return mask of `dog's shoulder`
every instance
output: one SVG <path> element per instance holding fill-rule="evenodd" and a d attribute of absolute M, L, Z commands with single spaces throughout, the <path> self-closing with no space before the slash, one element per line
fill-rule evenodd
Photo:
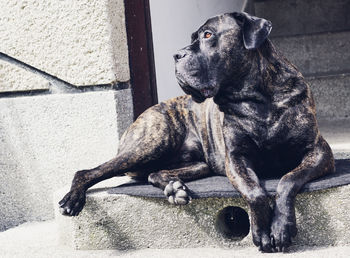
<path fill-rule="evenodd" d="M 300 104 L 308 106 L 313 109 L 315 105 L 313 99 L 310 87 L 297 67 L 288 60 L 273 44 L 269 39 L 260 50 L 263 57 L 262 67 L 263 71 L 262 75 L 265 82 L 268 81 L 268 90 L 272 96 L 271 100 L 276 106 L 285 108 L 294 106 Z"/>
<path fill-rule="evenodd" d="M 191 104 L 192 101 L 191 96 L 187 95 L 183 95 L 181 96 L 175 97 L 161 102 L 158 104 L 159 108 L 160 108 L 164 110 L 173 110 L 188 109 Z"/>
<path fill-rule="evenodd" d="M 185 95 L 177 97 L 161 102 L 151 108 L 154 109 L 170 117 L 176 117 L 176 120 L 182 121 L 183 123 L 190 124 L 203 124 L 212 123 L 215 119 L 215 123 L 219 122 L 220 120 L 222 124 L 223 119 L 223 113 L 219 111 L 218 106 L 214 102 L 212 98 L 206 99 L 204 102 L 200 103 L 195 102 L 190 95 Z"/>
<path fill-rule="evenodd" d="M 212 98 L 208 99 L 207 98 L 204 102 L 200 103 L 195 102 L 190 95 L 183 95 L 161 102 L 153 107 L 157 109 L 161 110 L 165 112 L 175 112 L 173 111 L 182 112 L 188 111 L 190 112 L 194 112 L 198 115 L 202 114 L 203 112 L 208 113 L 208 112 L 212 113 L 214 111 L 218 111 L 217 105 L 213 102 Z"/>

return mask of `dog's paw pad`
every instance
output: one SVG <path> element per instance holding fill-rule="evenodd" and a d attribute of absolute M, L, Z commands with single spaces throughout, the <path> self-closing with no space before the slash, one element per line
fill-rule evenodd
<path fill-rule="evenodd" d="M 191 197 L 190 197 L 188 188 L 181 182 L 179 181 L 170 181 L 164 190 L 164 194 L 168 197 L 168 201 L 172 204 L 183 205 L 187 204 L 191 201 Z"/>

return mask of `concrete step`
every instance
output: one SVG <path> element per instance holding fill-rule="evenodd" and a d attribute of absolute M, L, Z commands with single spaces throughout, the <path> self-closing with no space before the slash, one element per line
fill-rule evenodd
<path fill-rule="evenodd" d="M 331 147 L 334 155 L 336 159 L 350 159 L 350 119 L 336 120 L 323 120 L 318 120 L 319 128 L 323 137 L 325 138 Z"/>
<path fill-rule="evenodd" d="M 350 1 L 346 0 L 265 0 L 255 1 L 254 7 L 256 15 L 270 20 L 273 24 L 273 29 L 271 33 L 271 37 L 278 36 L 286 36 L 308 34 L 327 32 L 341 31 L 350 29 Z"/>
<path fill-rule="evenodd" d="M 248 215 L 249 211 L 245 202 L 241 197 L 222 198 L 209 198 L 193 199 L 190 204 L 183 206 L 175 206 L 170 204 L 163 198 L 144 197 L 121 194 L 111 194 L 105 189 L 90 191 L 87 195 L 87 201 L 84 209 L 78 217 L 66 217 L 61 215 L 56 211 L 61 244 L 67 245 L 77 249 L 107 249 L 128 250 L 152 248 L 194 248 L 207 247 L 226 248 L 253 247 Z M 309 246 L 335 246 L 350 245 L 350 223 L 348 219 L 350 184 L 329 189 L 299 194 L 296 200 L 296 213 L 298 229 L 298 234 L 293 242 L 294 246 L 304 245 Z M 231 208 L 239 210 L 245 215 L 235 217 L 241 226 L 243 221 L 247 220 L 247 231 L 243 234 L 236 235 L 238 229 L 232 226 L 227 216 L 231 214 L 237 215 L 239 213 L 230 213 Z M 55 202 L 56 206 L 59 199 L 64 193 L 60 191 L 57 195 Z"/>
<path fill-rule="evenodd" d="M 328 76 L 312 77 L 306 79 L 310 84 L 314 97 L 316 104 L 317 115 L 318 119 L 323 120 L 341 120 L 349 118 L 350 110 L 349 100 L 350 96 L 350 74 L 341 74 L 339 75 L 332 75 Z"/>
<path fill-rule="evenodd" d="M 325 33 L 310 35 L 305 35 L 289 37 L 281 37 L 273 38 L 272 41 L 281 52 L 294 64 L 300 69 L 304 76 L 310 76 L 326 74 L 337 74 L 346 72 L 350 72 L 350 29 L 349 31 L 330 33 Z"/>

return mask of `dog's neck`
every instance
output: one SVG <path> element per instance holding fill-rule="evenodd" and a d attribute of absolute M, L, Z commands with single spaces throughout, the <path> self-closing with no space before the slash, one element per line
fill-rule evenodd
<path fill-rule="evenodd" d="M 228 82 L 224 82 L 220 85 L 220 89 L 214 98 L 214 102 L 218 105 L 220 110 L 226 114 L 230 114 L 241 117 L 242 116 L 247 116 L 254 110 L 263 110 L 265 105 L 269 102 L 269 96 L 265 88 L 263 78 L 260 69 L 260 63 L 258 53 L 257 51 L 247 52 L 248 56 L 242 60 L 239 71 L 235 71 L 231 76 L 231 78 Z M 247 108 L 249 108 L 251 112 L 248 112 Z M 242 108 L 243 105 L 246 108 Z"/>
<path fill-rule="evenodd" d="M 239 117 L 246 117 L 249 119 L 254 119 L 263 120 L 267 118 L 271 109 L 275 104 L 284 103 L 290 101 L 291 96 L 296 97 L 301 97 L 307 93 L 308 89 L 306 85 L 300 85 L 300 88 L 296 87 L 295 80 L 302 79 L 302 75 L 288 60 L 278 53 L 270 41 L 268 40 L 257 50 L 248 52 L 246 60 L 250 60 L 242 65 L 240 71 L 233 75 L 234 80 L 230 80 L 230 83 L 222 84 L 218 93 L 214 98 L 214 101 L 225 114 L 230 114 Z"/>
<path fill-rule="evenodd" d="M 277 50 L 268 38 L 263 45 L 256 51 L 256 61 L 259 65 L 259 71 L 264 85 L 266 90 L 272 94 L 276 92 L 281 90 L 285 91 L 291 85 L 284 83 L 292 78 L 302 78 L 301 74 L 293 64 L 291 63 Z"/>

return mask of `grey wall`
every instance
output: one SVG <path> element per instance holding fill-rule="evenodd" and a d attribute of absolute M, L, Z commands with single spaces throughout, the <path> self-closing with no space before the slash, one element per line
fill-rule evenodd
<path fill-rule="evenodd" d="M 84 89 L 89 92 L 69 94 L 62 88 L 38 75 L 7 62 L 4 54 L 0 58 L 0 232 L 27 221 L 53 219 L 54 214 L 52 194 L 62 187 L 70 185 L 75 171 L 94 167 L 114 157 L 117 151 L 119 139 L 123 130 L 132 122 L 133 115 L 131 90 L 105 91 L 95 85 L 126 82 L 130 80 L 125 20 L 124 0 L 83 0 L 63 1 L 41 0 L 21 1 L 5 0 L 0 2 L 0 52 L 14 57 L 43 71 L 75 85 L 90 86 Z"/>
<path fill-rule="evenodd" d="M 184 94 L 177 83 L 174 74 L 174 64 L 172 56 L 176 51 L 190 43 L 190 34 L 194 31 L 210 17 L 222 13 L 237 11 L 241 11 L 245 4 L 245 0 L 159 0 L 150 0 L 151 17 L 155 60 L 158 97 L 159 101 L 161 101 Z"/>

